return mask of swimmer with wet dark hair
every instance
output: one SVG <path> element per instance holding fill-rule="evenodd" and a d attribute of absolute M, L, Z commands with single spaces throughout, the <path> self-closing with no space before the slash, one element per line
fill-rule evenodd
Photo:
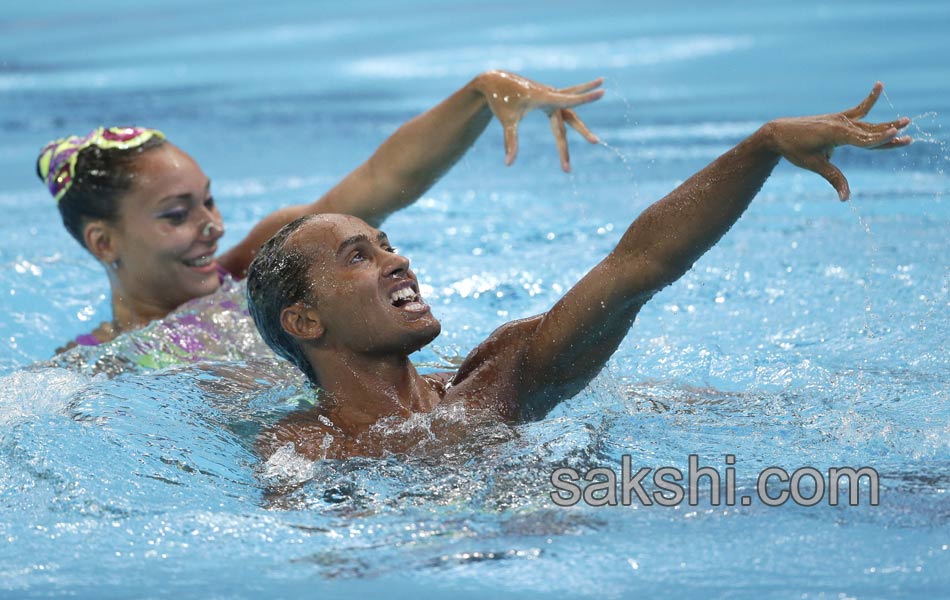
<path fill-rule="evenodd" d="M 172 144 L 158 130 L 134 127 L 99 128 L 84 137 L 74 136 L 51 141 L 41 152 L 36 170 L 56 201 L 65 226 L 72 236 L 103 264 L 110 281 L 113 319 L 67 345 L 97 345 L 168 315 L 183 303 L 215 292 L 226 274 L 241 280 L 258 248 L 283 226 L 301 216 L 322 213 L 348 213 L 376 226 L 396 211 L 414 202 L 465 153 L 496 115 L 504 128 L 506 163 L 511 165 L 518 151 L 518 124 L 526 113 L 537 109 L 549 115 L 563 170 L 570 170 L 565 124 L 569 125 L 594 144 L 598 141 L 572 109 L 602 97 L 601 80 L 558 90 L 506 72 L 493 70 L 482 74 L 437 106 L 403 125 L 366 161 L 315 202 L 281 209 L 264 218 L 232 249 L 216 257 L 217 245 L 225 230 L 208 178 L 191 156 Z"/>
<path fill-rule="evenodd" d="M 466 357 L 457 371 L 420 376 L 408 356 L 434 340 L 442 328 L 423 299 L 408 259 L 398 254 L 385 234 L 355 216 L 319 215 L 293 221 L 265 245 L 250 267 L 247 288 L 251 313 L 265 340 L 277 353 L 295 362 L 320 389 L 320 400 L 313 408 L 293 413 L 260 436 L 260 449 L 263 456 L 290 449 L 312 460 L 410 451 L 418 440 L 399 435 L 398 423 L 445 406 L 462 407 L 466 413 L 511 423 L 542 418 L 558 403 L 577 394 L 595 377 L 622 341 L 640 310 L 656 293 L 678 279 L 731 228 L 753 199 L 782 157 L 829 180 L 843 202 L 851 195 L 846 178 L 829 160 L 834 147 L 849 145 L 869 149 L 894 149 L 910 144 L 911 138 L 899 134 L 911 121 L 906 118 L 874 125 L 863 121 L 884 88 L 879 82 L 862 104 L 841 113 L 771 121 L 647 209 L 628 228 L 616 248 L 546 313 L 502 325 Z M 470 423 L 458 418 L 430 431 L 459 441 L 470 431 Z"/>

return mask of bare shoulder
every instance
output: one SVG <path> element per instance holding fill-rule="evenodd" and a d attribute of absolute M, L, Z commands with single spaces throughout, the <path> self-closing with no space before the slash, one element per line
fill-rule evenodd
<path fill-rule="evenodd" d="M 265 462 L 280 448 L 289 444 L 293 445 L 296 453 L 313 460 L 332 458 L 337 454 L 344 434 L 319 412 L 312 410 L 293 413 L 261 432 L 257 440 L 257 452 Z"/>
<path fill-rule="evenodd" d="M 111 322 L 103 322 L 88 334 L 78 337 L 93 337 L 98 344 L 108 343 L 117 337 L 120 332 L 115 328 Z M 71 340 L 63 346 L 56 349 L 54 353 L 60 354 L 80 345 L 77 340 Z"/>
<path fill-rule="evenodd" d="M 71 340 L 62 346 L 55 348 L 55 354 L 57 355 L 61 354 L 78 346 L 79 345 L 75 340 Z"/>
<path fill-rule="evenodd" d="M 474 408 L 492 410 L 505 420 L 514 421 L 519 419 L 518 381 L 524 352 L 527 345 L 544 314 L 506 323 L 494 331 L 489 337 L 470 352 L 447 386 L 445 398 L 447 402 L 462 402 Z"/>

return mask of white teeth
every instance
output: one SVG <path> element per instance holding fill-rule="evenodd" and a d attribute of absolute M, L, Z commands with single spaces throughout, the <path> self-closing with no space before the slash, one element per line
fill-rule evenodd
<path fill-rule="evenodd" d="M 394 303 L 404 300 L 414 300 L 417 298 L 417 294 L 410 288 L 406 287 L 396 291 L 391 294 L 391 302 Z"/>
<path fill-rule="evenodd" d="M 203 267 L 209 265 L 214 258 L 210 255 L 202 257 L 188 261 L 184 261 L 188 266 Z"/>

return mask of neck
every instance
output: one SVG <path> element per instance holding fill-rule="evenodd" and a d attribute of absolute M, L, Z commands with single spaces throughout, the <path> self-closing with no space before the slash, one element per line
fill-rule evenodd
<path fill-rule="evenodd" d="M 121 285 L 112 277 L 111 292 L 112 302 L 113 326 L 117 332 L 121 332 L 133 330 L 143 327 L 153 321 L 162 319 L 172 311 L 165 307 L 139 299 L 125 293 Z"/>
<path fill-rule="evenodd" d="M 373 356 L 339 352 L 335 350 L 316 350 L 307 354 L 317 376 L 325 400 L 322 404 L 323 409 L 334 424 L 351 434 L 364 431 L 381 419 L 395 416 L 407 418 L 414 412 L 429 412 L 438 400 L 434 390 L 417 372 L 406 355 Z"/>

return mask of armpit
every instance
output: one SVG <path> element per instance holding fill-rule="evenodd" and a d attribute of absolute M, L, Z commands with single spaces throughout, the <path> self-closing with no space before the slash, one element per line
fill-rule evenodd
<path fill-rule="evenodd" d="M 505 420 L 513 421 L 519 418 L 520 406 L 518 393 L 523 355 L 543 315 L 536 316 L 510 322 L 498 328 L 466 357 L 451 383 L 450 394 L 475 408 L 492 410 Z"/>
<path fill-rule="evenodd" d="M 526 343 L 543 317 L 541 314 L 507 323 L 499 327 L 484 341 L 471 351 L 462 363 L 451 383 L 457 385 L 479 367 L 489 362 L 495 363 L 502 359 L 512 359 L 520 355 L 526 347 Z M 503 365 L 513 372 L 517 369 L 517 365 L 520 361 Z"/>

